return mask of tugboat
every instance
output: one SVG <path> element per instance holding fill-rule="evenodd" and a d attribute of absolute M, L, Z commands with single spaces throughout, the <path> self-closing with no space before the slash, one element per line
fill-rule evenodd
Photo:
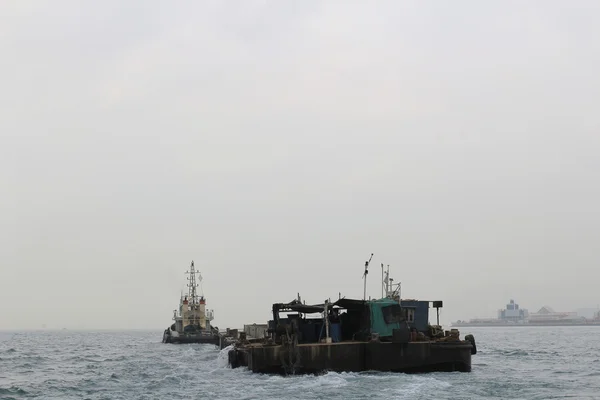
<path fill-rule="evenodd" d="M 471 356 L 477 352 L 474 336 L 470 335 L 461 340 L 457 329 L 443 330 L 439 323 L 439 309 L 443 306 L 442 301 L 401 300 L 399 283 L 395 285 L 389 275 L 389 267 L 384 275 L 382 263 L 382 298 L 374 300 L 366 299 L 366 282 L 363 300 L 341 298 L 332 303 L 329 299 L 318 305 L 308 305 L 299 297 L 288 304 L 277 303 L 272 305 L 273 319 L 269 321 L 268 337 L 263 339 L 247 339 L 243 333 L 228 354 L 228 361 L 231 368 L 246 367 L 253 372 L 289 374 L 316 373 L 327 371 L 345 372 L 378 371 L 402 372 L 471 371 Z M 437 311 L 437 325 L 429 325 L 429 314 L 430 302 Z M 366 263 L 363 278 L 367 278 L 369 259 Z M 310 314 L 321 314 L 311 318 Z M 289 313 L 285 317 L 279 313 Z"/>
<path fill-rule="evenodd" d="M 195 269 L 194 263 L 192 260 L 189 270 L 185 273 L 189 275 L 188 279 L 188 294 L 182 294 L 180 300 L 179 309 L 174 311 L 173 321 L 175 322 L 163 332 L 163 343 L 206 343 L 220 345 L 221 336 L 217 328 L 211 326 L 211 322 L 214 318 L 213 310 L 206 310 L 206 300 L 203 294 L 198 295 L 196 290 L 199 285 L 195 279 L 198 274 L 198 282 L 201 282 L 202 278 L 199 271 Z"/>

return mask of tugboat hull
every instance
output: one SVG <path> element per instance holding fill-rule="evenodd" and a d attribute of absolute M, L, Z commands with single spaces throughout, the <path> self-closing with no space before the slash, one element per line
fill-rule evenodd
<path fill-rule="evenodd" d="M 206 337 L 198 336 L 192 337 L 184 336 L 180 336 L 175 338 L 171 338 L 171 340 L 165 343 L 182 344 L 195 343 L 206 344 L 210 344 L 219 345 L 220 341 L 219 337 Z"/>
<path fill-rule="evenodd" d="M 167 329 L 163 334 L 163 343 L 183 344 L 194 343 L 200 343 L 220 345 L 221 341 L 220 335 L 196 334 L 182 334 L 174 335 Z"/>

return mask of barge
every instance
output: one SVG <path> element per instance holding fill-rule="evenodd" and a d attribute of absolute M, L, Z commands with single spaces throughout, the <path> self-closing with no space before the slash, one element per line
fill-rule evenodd
<path fill-rule="evenodd" d="M 443 330 L 439 323 L 439 310 L 443 305 L 442 301 L 400 300 L 399 283 L 394 290 L 388 269 L 382 283 L 385 288 L 384 297 L 375 300 L 339 298 L 335 303 L 327 300 L 320 304 L 308 305 L 299 297 L 288 303 L 277 303 L 272 306 L 273 319 L 268 322 L 268 336 L 260 339 L 249 339 L 242 334 L 228 354 L 228 361 L 231 368 L 245 367 L 253 372 L 288 374 L 317 373 L 328 371 L 345 372 L 376 371 L 404 372 L 471 371 L 471 356 L 477 352 L 474 336 L 468 335 L 461 341 L 458 329 Z M 437 325 L 429 324 L 430 305 L 437 310 Z M 365 270 L 365 280 L 368 266 L 368 261 Z"/>

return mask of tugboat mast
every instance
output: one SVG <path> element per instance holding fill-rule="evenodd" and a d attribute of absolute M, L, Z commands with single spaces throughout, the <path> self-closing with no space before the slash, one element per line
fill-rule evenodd
<path fill-rule="evenodd" d="M 187 285 L 189 289 L 188 294 L 188 301 L 190 313 L 189 314 L 189 320 L 190 324 L 195 325 L 199 325 L 201 321 L 197 311 L 200 309 L 200 304 L 199 297 L 197 293 L 196 289 L 199 285 L 196 281 L 196 274 L 198 274 L 199 281 L 201 281 L 201 277 L 200 272 L 195 270 L 194 261 L 192 260 L 189 271 L 185 272 L 190 276 L 186 279 L 190 282 Z M 204 300 L 203 295 L 201 299 L 202 302 Z"/>
<path fill-rule="evenodd" d="M 190 282 L 187 285 L 189 289 L 188 300 L 190 305 L 199 305 L 196 289 L 199 285 L 196 282 L 196 274 L 200 275 L 199 276 L 199 282 L 201 279 L 200 272 L 195 270 L 194 261 L 192 260 L 189 271 L 186 271 L 186 274 L 189 274 L 189 277 L 186 279 Z"/>

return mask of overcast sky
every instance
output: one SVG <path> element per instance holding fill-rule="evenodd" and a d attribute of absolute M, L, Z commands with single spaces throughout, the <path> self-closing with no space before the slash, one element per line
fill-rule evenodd
<path fill-rule="evenodd" d="M 150 328 L 160 330 L 169 325 L 192 258 L 201 270 L 208 307 L 215 310 L 215 325 L 221 328 L 268 320 L 272 303 L 292 300 L 299 291 L 306 302 L 320 302 L 329 297 L 362 297 L 364 261 L 374 252 L 368 287 L 370 296 L 380 296 L 380 263 L 389 264 L 394 278 L 403 282 L 403 297 L 445 301 L 441 322 L 493 315 L 512 298 L 532 312 L 547 304 L 559 311 L 598 306 L 599 295 L 600 172 L 600 1 L 489 1 L 155 1 L 3 0 L 0 7 L 0 329 L 76 328 L 87 329 Z"/>

